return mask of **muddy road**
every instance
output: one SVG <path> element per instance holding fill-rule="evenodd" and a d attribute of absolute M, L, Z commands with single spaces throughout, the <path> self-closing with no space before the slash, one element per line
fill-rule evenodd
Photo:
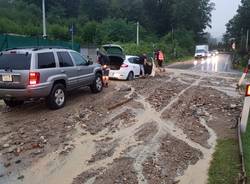
<path fill-rule="evenodd" d="M 110 87 L 106 89 L 100 94 L 91 94 L 88 88 L 70 94 L 66 108 L 56 111 L 49 111 L 43 102 L 29 103 L 14 109 L 9 109 L 0 103 L 0 184 L 7 184 L 113 184 L 171 184 L 175 183 L 186 184 L 199 184 L 206 183 L 209 165 L 218 138 L 236 138 L 236 120 L 240 113 L 242 101 L 235 88 L 239 76 L 229 73 L 209 73 L 190 70 L 166 69 L 166 72 L 160 73 L 155 78 L 140 79 L 130 82 L 112 81 Z"/>

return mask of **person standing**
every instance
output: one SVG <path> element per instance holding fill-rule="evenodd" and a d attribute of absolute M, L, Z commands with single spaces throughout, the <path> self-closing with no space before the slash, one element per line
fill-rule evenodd
<path fill-rule="evenodd" d="M 144 54 L 140 56 L 139 61 L 140 68 L 142 77 L 145 77 L 145 72 L 144 65 L 146 64 L 147 60 L 147 56 L 148 55 Z"/>
<path fill-rule="evenodd" d="M 110 61 L 110 60 L 108 56 L 104 54 L 99 51 L 97 51 L 97 63 L 101 65 L 102 66 L 103 74 L 103 83 L 104 87 L 108 87 L 109 81 L 109 75 L 110 67 L 109 69 Z"/>
<path fill-rule="evenodd" d="M 158 53 L 158 59 L 157 59 L 159 67 L 162 68 L 163 66 L 164 59 L 164 55 L 162 51 L 160 50 Z"/>

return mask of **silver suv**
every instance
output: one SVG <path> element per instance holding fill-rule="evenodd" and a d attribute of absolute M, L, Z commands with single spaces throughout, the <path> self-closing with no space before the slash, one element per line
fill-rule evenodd
<path fill-rule="evenodd" d="M 56 48 L 35 48 L 13 49 L 1 52 L 0 53 L 0 99 L 3 99 L 7 106 L 13 107 L 21 104 L 26 100 L 45 98 L 48 105 L 51 109 L 58 109 L 64 107 L 66 100 L 66 92 L 80 87 L 89 86 L 94 93 L 101 92 L 103 87 L 102 78 L 102 70 L 100 65 L 92 63 L 73 50 Z"/>

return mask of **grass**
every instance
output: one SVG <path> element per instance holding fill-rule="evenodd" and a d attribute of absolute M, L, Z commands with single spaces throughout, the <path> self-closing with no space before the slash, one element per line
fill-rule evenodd
<path fill-rule="evenodd" d="M 240 161 L 239 152 L 238 141 L 235 139 L 228 139 L 224 140 L 219 140 L 217 146 L 216 145 L 216 150 L 213 156 L 213 158 L 209 171 L 209 177 L 208 184 L 235 184 L 237 180 L 238 176 L 240 172 Z"/>
<path fill-rule="evenodd" d="M 250 184 L 250 118 L 249 118 L 247 130 L 245 134 L 244 134 L 242 138 L 243 144 L 244 153 L 245 159 L 245 163 L 246 169 L 248 180 L 248 184 Z"/>
<path fill-rule="evenodd" d="M 192 59 L 195 57 L 191 56 L 184 56 L 186 57 L 182 57 L 177 59 L 172 59 L 170 62 L 170 63 L 181 62 L 187 61 Z"/>

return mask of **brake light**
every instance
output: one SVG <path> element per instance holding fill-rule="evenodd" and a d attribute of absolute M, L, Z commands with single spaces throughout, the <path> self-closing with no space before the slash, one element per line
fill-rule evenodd
<path fill-rule="evenodd" d="M 127 64 L 123 64 L 122 63 L 121 68 L 127 68 L 129 66 Z"/>
<path fill-rule="evenodd" d="M 250 95 L 250 85 L 247 85 L 246 88 L 246 95 L 244 96 L 249 97 Z"/>
<path fill-rule="evenodd" d="M 40 73 L 38 72 L 30 72 L 29 75 L 29 85 L 34 85 L 39 84 L 40 80 Z"/>

